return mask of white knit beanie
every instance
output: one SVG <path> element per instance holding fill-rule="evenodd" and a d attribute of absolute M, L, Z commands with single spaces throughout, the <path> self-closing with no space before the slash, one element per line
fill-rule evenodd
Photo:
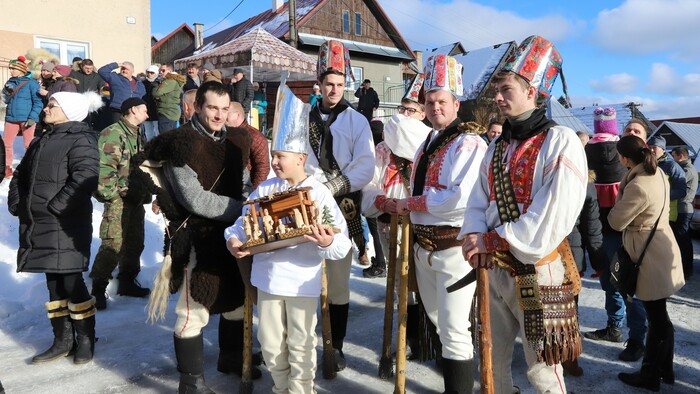
<path fill-rule="evenodd" d="M 63 92 L 57 92 L 50 97 L 57 102 L 69 121 L 83 121 L 90 112 L 94 112 L 100 108 L 103 104 L 102 100 L 98 94 L 91 91 L 83 93 Z"/>

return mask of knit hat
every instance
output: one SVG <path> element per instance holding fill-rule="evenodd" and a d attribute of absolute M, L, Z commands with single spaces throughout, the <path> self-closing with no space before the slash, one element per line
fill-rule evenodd
<path fill-rule="evenodd" d="M 649 146 L 655 146 L 664 150 L 666 149 L 666 141 L 664 137 L 655 135 L 648 139 L 647 144 Z"/>
<path fill-rule="evenodd" d="M 129 110 L 133 107 L 135 107 L 141 105 L 147 105 L 147 104 L 143 99 L 136 97 L 130 97 L 123 101 L 121 107 L 121 113 L 123 114 L 127 114 Z"/>
<path fill-rule="evenodd" d="M 443 55 L 435 55 L 428 58 L 424 71 L 425 78 L 424 89 L 426 93 L 437 90 L 444 90 L 449 92 L 456 97 L 463 97 L 464 91 L 462 80 L 463 66 L 453 57 L 442 54 Z"/>
<path fill-rule="evenodd" d="M 602 108 L 597 106 L 594 110 L 594 134 L 602 133 L 606 133 L 615 135 L 619 134 L 616 117 L 616 110 L 611 107 Z"/>
<path fill-rule="evenodd" d="M 54 71 L 58 72 L 62 77 L 67 77 L 69 76 L 71 71 L 71 67 L 66 65 L 57 65 L 54 67 Z"/>
<path fill-rule="evenodd" d="M 103 104 L 102 100 L 98 94 L 91 91 L 83 93 L 65 92 L 58 92 L 53 94 L 50 98 L 56 101 L 69 121 L 81 121 L 85 119 L 90 112 L 94 112 L 100 108 Z"/>
<path fill-rule="evenodd" d="M 210 62 L 207 62 L 201 67 L 205 70 L 211 71 L 215 69 L 214 65 Z"/>
<path fill-rule="evenodd" d="M 22 72 L 26 75 L 28 72 L 28 68 L 26 63 L 26 59 L 24 56 L 20 56 L 16 59 L 10 60 L 9 64 L 9 68 L 18 70 Z"/>
<path fill-rule="evenodd" d="M 52 72 L 56 66 L 56 65 L 57 64 L 52 61 L 46 61 L 48 62 L 44 62 L 42 65 L 41 71 L 43 71 Z"/>
<path fill-rule="evenodd" d="M 317 75 L 319 79 L 322 75 L 331 70 L 337 71 L 343 74 L 347 77 L 350 76 L 354 82 L 355 79 L 352 70 L 350 62 L 349 50 L 341 41 L 335 40 L 329 40 L 322 44 L 319 50 L 319 56 L 317 66 Z"/>
<path fill-rule="evenodd" d="M 146 70 L 146 72 L 150 72 L 155 73 L 157 74 L 159 70 L 159 67 L 155 65 L 150 65 Z"/>

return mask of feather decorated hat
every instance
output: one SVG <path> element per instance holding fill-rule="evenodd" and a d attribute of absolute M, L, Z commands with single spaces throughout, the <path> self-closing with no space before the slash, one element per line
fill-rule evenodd
<path fill-rule="evenodd" d="M 319 54 L 317 66 L 317 75 L 320 80 L 324 74 L 332 70 L 337 71 L 343 74 L 347 77 L 351 77 L 354 82 L 354 76 L 352 72 L 350 61 L 349 51 L 340 40 L 330 40 L 322 44 L 319 50 Z"/>
<path fill-rule="evenodd" d="M 507 60 L 501 71 L 510 71 L 518 75 L 528 81 L 530 85 L 536 87 L 540 95 L 545 98 L 550 96 L 552 87 L 558 75 L 561 74 L 563 89 L 567 102 L 570 103 L 567 87 L 564 76 L 562 66 L 563 60 L 560 53 L 555 47 L 553 43 L 540 36 L 533 35 L 525 39 L 511 56 Z"/>
<path fill-rule="evenodd" d="M 442 54 L 432 56 L 428 58 L 424 71 L 425 79 L 423 87 L 426 93 L 436 90 L 444 90 L 449 92 L 457 98 L 464 96 L 464 90 L 462 80 L 463 66 L 453 57 Z"/>

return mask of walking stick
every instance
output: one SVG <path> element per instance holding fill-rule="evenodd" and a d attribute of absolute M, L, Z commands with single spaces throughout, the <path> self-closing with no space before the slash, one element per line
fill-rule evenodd
<path fill-rule="evenodd" d="M 408 269 L 410 245 L 409 242 L 410 233 L 408 216 L 403 216 L 401 227 L 402 232 L 401 237 L 401 258 L 399 288 L 398 317 L 397 351 L 396 354 L 396 377 L 394 394 L 405 394 L 406 368 L 406 336 L 407 314 L 408 290 Z"/>
<path fill-rule="evenodd" d="M 489 284 L 488 273 L 486 265 L 487 254 L 479 254 L 477 258 L 479 259 L 479 263 L 477 270 L 477 299 L 479 315 L 479 336 L 480 358 L 481 384 L 481 393 L 490 394 L 494 394 L 494 386 L 492 362 L 492 342 L 489 297 Z"/>
<path fill-rule="evenodd" d="M 253 340 L 252 336 L 253 316 L 253 288 L 246 286 L 245 289 L 244 314 L 244 343 L 241 382 L 239 388 L 239 394 L 249 394 L 253 393 L 252 366 L 252 350 Z"/>
<path fill-rule="evenodd" d="M 322 263 L 322 286 L 320 299 L 321 305 L 322 329 L 323 351 L 323 375 L 324 379 L 334 379 L 336 376 L 334 357 L 334 353 L 332 345 L 332 338 L 330 317 L 328 299 L 328 285 L 325 258 Z"/>
<path fill-rule="evenodd" d="M 393 374 L 391 354 L 392 346 L 393 317 L 394 309 L 394 288 L 397 248 L 398 222 L 398 215 L 392 213 L 390 222 L 389 255 L 387 274 L 383 334 L 382 354 L 379 365 L 378 375 L 381 379 L 388 380 Z"/>

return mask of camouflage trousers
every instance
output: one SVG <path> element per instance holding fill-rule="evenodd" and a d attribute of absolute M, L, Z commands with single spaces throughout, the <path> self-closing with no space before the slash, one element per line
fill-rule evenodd
<path fill-rule="evenodd" d="M 112 278 L 112 273 L 119 264 L 119 279 L 131 280 L 136 278 L 140 270 L 140 256 L 144 248 L 144 209 L 142 205 L 135 206 L 124 202 L 121 198 L 112 201 L 104 204 L 104 211 L 99 233 L 102 242 L 95 258 L 90 276 L 94 280 L 108 280 Z"/>

